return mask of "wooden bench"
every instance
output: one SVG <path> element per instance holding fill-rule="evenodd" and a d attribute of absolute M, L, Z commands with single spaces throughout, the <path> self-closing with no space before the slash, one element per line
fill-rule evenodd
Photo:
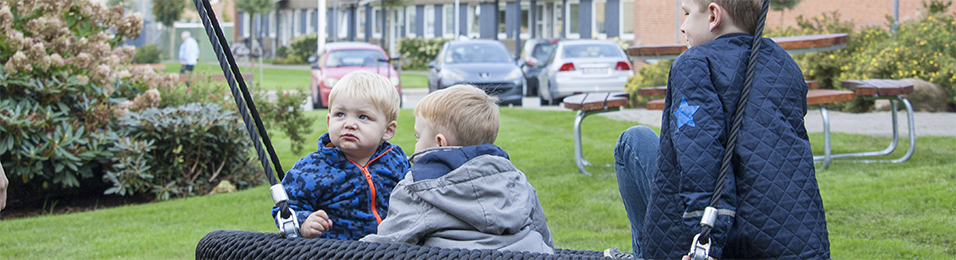
<path fill-rule="evenodd" d="M 891 104 L 892 126 L 892 141 L 886 149 L 877 151 L 837 154 L 831 154 L 831 150 L 829 126 L 829 120 L 827 119 L 826 108 L 821 106 L 821 112 L 824 122 L 824 146 L 825 154 L 821 156 L 815 156 L 814 160 L 823 160 L 825 170 L 832 159 L 838 158 L 883 156 L 892 153 L 898 145 L 899 135 L 899 127 L 897 113 L 897 101 L 902 102 L 905 106 L 907 111 L 908 121 L 909 149 L 901 158 L 886 160 L 876 160 L 870 159 L 854 160 L 860 162 L 885 162 L 898 163 L 903 162 L 911 158 L 914 152 L 916 139 L 912 105 L 902 95 L 908 94 L 913 92 L 913 84 L 908 82 L 898 80 L 886 79 L 871 79 L 869 80 L 848 80 L 841 82 L 841 87 L 852 90 L 853 95 L 862 97 L 866 99 L 889 99 Z"/>
<path fill-rule="evenodd" d="M 574 138 L 575 160 L 577 166 L 580 172 L 587 175 L 590 175 L 583 166 L 592 165 L 583 158 L 581 134 L 581 125 L 584 118 L 588 115 L 607 112 L 627 106 L 629 99 L 629 94 L 620 92 L 598 92 L 594 93 L 586 93 L 569 96 L 564 98 L 563 102 L 565 108 L 578 111 L 574 124 Z"/>
<path fill-rule="evenodd" d="M 817 105 L 852 100 L 854 96 L 851 91 L 828 90 L 819 90 L 819 83 L 814 80 L 807 80 L 806 83 L 810 90 L 807 95 L 808 105 Z M 666 95 L 666 86 L 660 86 L 656 87 L 649 87 L 638 89 L 638 96 L 654 97 Z M 664 99 L 651 100 L 645 105 L 648 110 L 664 110 Z"/>

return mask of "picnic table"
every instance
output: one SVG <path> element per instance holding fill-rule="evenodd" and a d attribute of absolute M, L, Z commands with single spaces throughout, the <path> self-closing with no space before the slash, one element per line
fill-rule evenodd
<path fill-rule="evenodd" d="M 575 160 L 580 172 L 589 174 L 584 167 L 589 164 L 583 157 L 581 149 L 580 126 L 587 115 L 605 112 L 626 106 L 629 94 L 623 93 L 586 93 L 565 97 L 565 107 L 574 110 L 578 111 L 574 127 L 575 137 Z M 820 107 L 821 114 L 824 122 L 825 154 L 816 159 L 823 161 L 824 168 L 828 167 L 831 159 L 853 155 L 831 155 L 830 151 L 829 116 L 824 104 L 852 100 L 856 94 L 852 91 L 836 90 L 824 90 L 818 89 L 819 84 L 815 81 L 808 81 L 807 105 Z M 845 48 L 848 41 L 848 35 L 844 33 L 837 34 L 811 35 L 771 38 L 790 54 L 820 52 Z M 686 44 L 666 44 L 662 45 L 637 46 L 628 48 L 627 53 L 631 60 L 674 59 L 687 49 Z M 637 94 L 641 96 L 657 96 L 662 97 L 666 95 L 666 86 L 640 88 Z M 664 99 L 659 99 L 647 103 L 647 108 L 660 110 L 664 109 Z M 908 102 L 903 102 L 909 106 Z"/>

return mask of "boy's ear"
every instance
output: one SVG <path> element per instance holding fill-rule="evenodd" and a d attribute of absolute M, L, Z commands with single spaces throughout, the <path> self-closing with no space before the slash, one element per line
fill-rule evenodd
<path fill-rule="evenodd" d="M 712 2 L 708 6 L 708 10 L 707 10 L 709 17 L 709 31 L 715 31 L 720 26 L 723 20 L 724 9 L 717 4 Z"/>
<path fill-rule="evenodd" d="M 435 136 L 436 140 L 436 142 L 440 148 L 441 147 L 450 146 L 450 140 L 444 134 L 440 134 L 440 133 Z"/>
<path fill-rule="evenodd" d="M 394 137 L 397 127 L 397 122 L 395 121 L 390 121 L 386 127 L 385 132 L 383 136 L 383 140 L 388 140 Z"/>

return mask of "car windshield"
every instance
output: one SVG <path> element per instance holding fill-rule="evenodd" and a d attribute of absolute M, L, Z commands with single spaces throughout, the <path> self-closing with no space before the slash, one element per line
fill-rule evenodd
<path fill-rule="evenodd" d="M 510 59 L 506 49 L 500 47 L 492 44 L 463 44 L 450 46 L 445 55 L 444 60 L 445 63 L 505 63 L 510 62 Z"/>
<path fill-rule="evenodd" d="M 335 50 L 331 51 L 327 54 L 328 56 L 325 62 L 325 67 L 348 67 L 359 66 L 374 67 L 377 63 L 381 65 L 385 65 L 388 63 L 384 61 L 385 57 L 380 50 L 369 49 L 343 49 L 339 50 Z"/>
<path fill-rule="evenodd" d="M 565 47 L 563 54 L 564 57 L 571 58 L 590 58 L 613 57 L 619 57 L 623 58 L 621 47 L 606 44 L 594 45 L 585 45 L 569 45 Z"/>
<path fill-rule="evenodd" d="M 551 53 L 555 50 L 557 43 L 540 43 L 542 44 L 537 44 L 532 52 L 532 57 L 540 61 L 548 59 L 551 55 Z"/>

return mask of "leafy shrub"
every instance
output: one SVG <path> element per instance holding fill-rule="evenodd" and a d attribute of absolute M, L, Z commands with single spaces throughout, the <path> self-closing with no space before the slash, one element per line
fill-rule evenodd
<path fill-rule="evenodd" d="M 450 39 L 436 38 L 431 39 L 415 38 L 405 38 L 400 40 L 398 44 L 399 50 L 404 60 L 402 63 L 404 69 L 413 70 L 424 70 L 428 69 L 427 65 L 430 61 L 434 60 L 443 44 Z"/>
<path fill-rule="evenodd" d="M 158 48 L 156 44 L 148 44 L 150 45 L 145 45 L 137 49 L 132 61 L 133 63 L 142 64 L 148 64 L 157 63 L 161 62 L 162 57 L 165 52 Z"/>
<path fill-rule="evenodd" d="M 271 131 L 281 131 L 291 139 L 293 152 L 298 153 L 303 149 L 304 144 L 314 140 L 305 140 L 312 132 L 311 125 L 318 118 L 306 114 L 302 108 L 302 102 L 307 99 L 310 94 L 303 90 L 288 90 L 270 96 L 267 91 L 261 91 L 254 93 L 253 97 L 257 109 L 260 113 L 264 125 Z M 158 107 L 174 107 L 192 103 L 216 104 L 238 113 L 235 101 L 230 89 L 225 82 L 215 82 L 207 80 L 195 82 L 190 88 L 182 85 L 171 88 L 163 88 L 159 90 L 163 98 Z"/>
<path fill-rule="evenodd" d="M 297 37 L 291 41 L 288 51 L 288 57 L 293 63 L 298 64 L 306 64 L 309 56 L 314 55 L 317 49 L 317 34 L 311 33 L 312 34 L 307 34 Z"/>
<path fill-rule="evenodd" d="M 262 172 L 252 154 L 250 139 L 235 112 L 223 109 L 217 104 L 190 103 L 182 106 L 163 108 L 149 108 L 139 112 L 132 112 L 119 120 L 116 134 L 109 140 L 117 145 L 111 149 L 117 156 L 112 159 L 114 168 L 103 177 L 115 186 L 109 189 L 105 193 L 125 195 L 148 191 L 156 194 L 157 198 L 165 200 L 173 196 L 184 196 L 209 193 L 219 180 L 228 180 L 242 189 L 262 183 Z"/>
<path fill-rule="evenodd" d="M 637 91 L 641 88 L 647 87 L 666 86 L 670 69 L 673 62 L 672 60 L 662 60 L 654 64 L 645 65 L 639 69 L 638 73 L 628 79 L 628 81 L 625 85 L 625 90 L 629 93 L 631 98 L 630 102 L 632 107 L 639 107 L 648 102 L 658 98 L 659 97 L 645 97 L 637 95 Z"/>
<path fill-rule="evenodd" d="M 844 73 L 840 76 L 841 80 L 849 79 L 886 78 L 900 79 L 907 78 L 919 78 L 936 84 L 946 90 L 952 102 L 956 102 L 956 43 L 952 40 L 956 38 L 956 21 L 954 14 L 930 13 L 925 17 L 917 20 L 909 20 L 899 25 L 897 33 L 891 34 L 880 32 L 874 33 L 875 42 L 870 46 L 852 54 L 848 63 L 844 64 Z M 928 10 L 933 6 L 947 6 L 952 3 L 948 1 L 942 5 L 939 0 L 923 4 Z"/>

